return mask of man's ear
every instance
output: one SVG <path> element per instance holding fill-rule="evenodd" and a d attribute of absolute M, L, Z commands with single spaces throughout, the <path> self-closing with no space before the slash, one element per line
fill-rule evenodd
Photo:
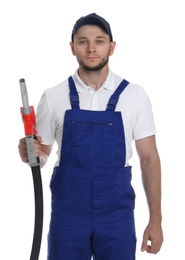
<path fill-rule="evenodd" d="M 76 56 L 76 54 L 74 48 L 74 43 L 72 42 L 70 42 L 71 51 L 74 56 Z"/>
<path fill-rule="evenodd" d="M 109 55 L 112 56 L 114 52 L 116 46 L 116 42 L 114 41 L 113 40 L 110 44 L 110 48 Z"/>

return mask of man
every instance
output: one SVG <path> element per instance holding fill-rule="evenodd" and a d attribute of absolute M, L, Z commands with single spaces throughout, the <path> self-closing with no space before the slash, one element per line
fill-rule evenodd
<path fill-rule="evenodd" d="M 74 25 L 70 45 L 72 53 L 77 59 L 79 66 L 74 75 L 53 88 L 46 90 L 41 98 L 37 111 L 37 119 L 38 137 L 35 143 L 35 154 L 40 157 L 41 164 L 44 166 L 55 142 L 58 144 L 58 159 L 55 165 L 50 185 L 52 196 L 52 206 L 50 228 L 48 238 L 48 260 L 90 260 L 92 256 L 97 260 L 135 260 L 136 238 L 134 216 L 135 193 L 131 185 L 131 167 L 128 162 L 132 156 L 131 141 L 135 140 L 136 149 L 140 160 L 143 184 L 149 208 L 149 221 L 144 232 L 141 250 L 155 254 L 160 250 L 163 240 L 161 224 L 162 219 L 161 210 L 161 174 L 160 161 L 155 140 L 155 127 L 150 100 L 142 87 L 130 83 L 111 71 L 108 64 L 109 56 L 113 55 L 116 44 L 113 40 L 110 25 L 104 18 L 92 13 L 79 19 Z M 19 144 L 20 155 L 24 163 L 28 161 L 25 138 L 21 138 Z"/>

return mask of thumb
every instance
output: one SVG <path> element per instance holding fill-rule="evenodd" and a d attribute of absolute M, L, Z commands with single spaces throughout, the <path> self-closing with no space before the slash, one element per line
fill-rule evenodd
<path fill-rule="evenodd" d="M 147 240 L 144 236 L 141 247 L 141 252 L 143 252 L 147 250 Z"/>

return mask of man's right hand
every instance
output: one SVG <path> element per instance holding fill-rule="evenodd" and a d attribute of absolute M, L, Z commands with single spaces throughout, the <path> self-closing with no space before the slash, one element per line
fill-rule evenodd
<path fill-rule="evenodd" d="M 26 137 L 19 139 L 19 141 L 18 148 L 20 156 L 23 162 L 27 163 L 28 161 L 28 156 L 26 142 Z M 35 156 L 38 157 L 40 157 L 41 153 L 41 148 L 42 138 L 39 136 L 38 135 L 36 140 L 35 138 L 34 140 Z"/>

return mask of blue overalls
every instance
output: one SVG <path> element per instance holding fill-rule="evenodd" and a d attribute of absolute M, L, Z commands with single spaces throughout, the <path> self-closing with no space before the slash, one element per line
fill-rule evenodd
<path fill-rule="evenodd" d="M 52 196 L 50 230 L 48 236 L 48 260 L 90 260 L 92 256 L 94 260 L 135 260 L 136 241 L 134 215 L 135 197 L 135 193 L 131 185 L 131 166 L 125 167 L 126 152 L 124 130 L 121 113 L 115 110 L 120 94 L 128 84 L 127 80 L 123 80 L 111 97 L 105 111 L 97 111 L 81 110 L 79 106 L 79 100 L 77 91 L 72 77 L 69 77 L 70 96 L 72 109 L 66 111 L 65 115 L 60 162 L 58 167 L 55 166 L 50 185 Z"/>

